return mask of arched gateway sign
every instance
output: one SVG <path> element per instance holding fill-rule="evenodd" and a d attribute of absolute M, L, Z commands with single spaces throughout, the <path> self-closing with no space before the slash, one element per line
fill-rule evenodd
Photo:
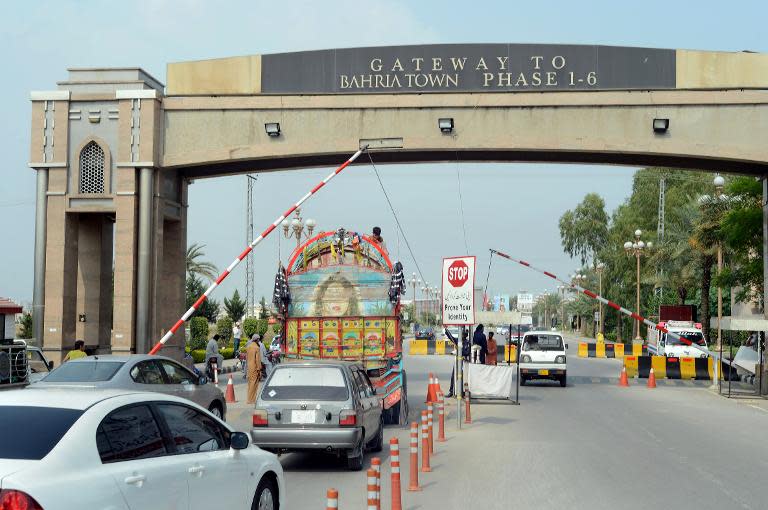
<path fill-rule="evenodd" d="M 763 174 L 768 170 L 768 55 L 600 46 L 506 44 L 472 44 L 339 49 L 238 57 L 168 64 L 167 87 L 139 68 L 72 69 L 57 90 L 32 92 L 32 142 L 29 166 L 38 172 L 35 254 L 35 335 L 49 353 L 68 349 L 80 337 L 96 352 L 145 352 L 184 309 L 187 187 L 190 179 L 237 173 L 336 164 L 360 145 L 369 145 L 380 162 L 457 161 L 547 161 L 661 165 Z M 173 338 L 166 353 L 183 341 Z"/>

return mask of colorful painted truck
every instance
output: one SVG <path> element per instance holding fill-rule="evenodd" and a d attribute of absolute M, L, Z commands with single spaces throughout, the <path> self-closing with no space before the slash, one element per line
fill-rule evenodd
<path fill-rule="evenodd" d="M 282 277 L 278 275 L 274 300 L 280 311 L 283 322 L 283 351 L 286 359 L 327 359 L 356 361 L 364 365 L 382 401 L 386 423 L 405 423 L 407 412 L 406 375 L 402 365 L 402 345 L 400 325 L 400 297 L 404 290 L 402 267 L 399 263 L 393 264 L 386 249 L 367 235 L 340 229 L 336 231 L 320 233 L 296 248 L 291 255 Z"/>

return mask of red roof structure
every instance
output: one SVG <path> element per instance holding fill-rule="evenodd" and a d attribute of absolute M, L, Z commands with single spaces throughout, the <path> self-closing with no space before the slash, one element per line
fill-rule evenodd
<path fill-rule="evenodd" d="M 22 307 L 14 302 L 7 298 L 0 297 L 0 315 L 8 315 L 20 313 L 22 312 Z"/>

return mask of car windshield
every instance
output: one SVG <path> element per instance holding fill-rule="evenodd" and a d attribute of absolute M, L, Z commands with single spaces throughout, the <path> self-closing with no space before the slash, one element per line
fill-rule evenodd
<path fill-rule="evenodd" d="M 84 383 L 93 382 L 102 382 L 111 380 L 116 373 L 125 362 L 90 360 L 86 361 L 74 361 L 65 363 L 54 370 L 42 380 L 47 383 L 59 383 L 80 382 Z"/>
<path fill-rule="evenodd" d="M 563 350 L 563 344 L 561 336 L 551 335 L 527 335 L 524 340 L 523 351 L 556 351 Z"/>
<path fill-rule="evenodd" d="M 338 367 L 288 366 L 275 368 L 261 394 L 261 398 L 265 400 L 309 400 L 344 401 L 350 397 L 342 370 Z"/>
<path fill-rule="evenodd" d="M 700 346 L 705 346 L 706 344 L 702 332 L 675 332 L 684 340 L 679 340 L 667 335 L 667 345 L 690 345 L 690 342 Z"/>
<path fill-rule="evenodd" d="M 84 411 L 62 408 L 25 406 L 0 406 L 0 459 L 39 460 L 46 456 L 55 446 L 83 413 Z"/>

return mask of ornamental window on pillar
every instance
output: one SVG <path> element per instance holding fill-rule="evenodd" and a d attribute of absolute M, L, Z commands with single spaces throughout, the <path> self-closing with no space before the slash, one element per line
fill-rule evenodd
<path fill-rule="evenodd" d="M 95 141 L 91 141 L 82 148 L 79 158 L 79 193 L 84 194 L 103 194 L 105 191 L 105 155 L 103 148 Z"/>

